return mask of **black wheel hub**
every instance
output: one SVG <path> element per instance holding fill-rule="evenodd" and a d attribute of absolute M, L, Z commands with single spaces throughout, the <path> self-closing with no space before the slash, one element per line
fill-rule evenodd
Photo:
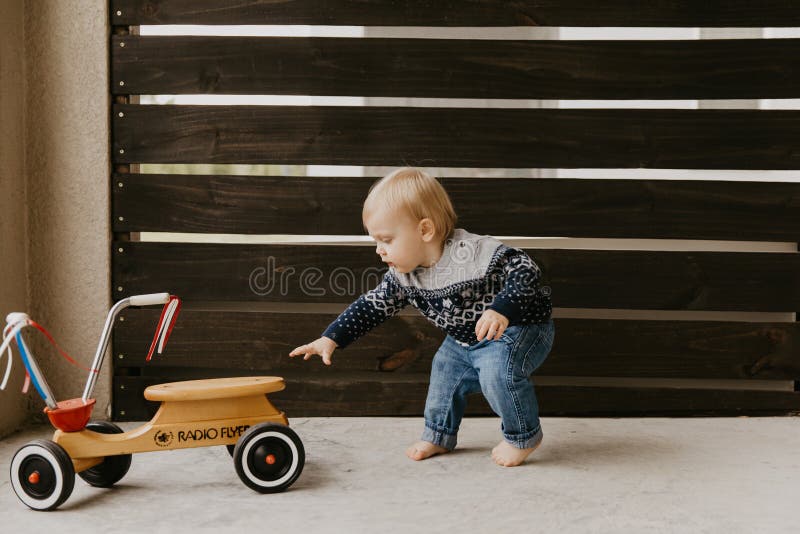
<path fill-rule="evenodd" d="M 37 455 L 32 455 L 24 460 L 18 472 L 20 485 L 27 494 L 37 499 L 45 499 L 52 495 L 56 485 L 56 475 L 51 463 L 41 456 Z"/>
<path fill-rule="evenodd" d="M 269 437 L 260 441 L 258 445 L 254 446 L 249 455 L 250 457 L 248 462 L 251 472 L 261 479 L 267 481 L 277 480 L 284 476 L 290 469 L 292 456 L 291 451 L 286 442 L 279 438 Z"/>

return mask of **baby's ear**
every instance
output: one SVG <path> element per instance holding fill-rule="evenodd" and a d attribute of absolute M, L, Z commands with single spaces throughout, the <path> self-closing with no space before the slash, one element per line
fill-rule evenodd
<path fill-rule="evenodd" d="M 429 242 L 436 238 L 437 236 L 435 225 L 431 219 L 426 217 L 421 220 L 418 224 L 418 229 L 420 233 L 423 240 Z"/>

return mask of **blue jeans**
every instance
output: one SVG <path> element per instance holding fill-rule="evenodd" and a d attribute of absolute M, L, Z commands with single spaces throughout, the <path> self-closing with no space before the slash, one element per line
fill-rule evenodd
<path fill-rule="evenodd" d="M 539 417 L 539 408 L 529 375 L 543 363 L 552 348 L 555 331 L 553 318 L 544 323 L 509 326 L 497 340 L 484 339 L 470 346 L 463 346 L 448 334 L 433 358 L 431 376 L 424 414 L 425 426 L 421 439 L 451 450 L 456 446 L 457 434 L 465 408 L 467 395 L 481 391 L 492 409 L 501 419 L 501 430 L 505 440 L 518 448 L 531 448 L 536 446 L 543 438 Z"/>

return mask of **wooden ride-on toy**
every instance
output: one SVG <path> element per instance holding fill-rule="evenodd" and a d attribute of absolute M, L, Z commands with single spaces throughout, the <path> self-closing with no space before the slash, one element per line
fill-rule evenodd
<path fill-rule="evenodd" d="M 19 333 L 26 326 L 33 326 L 42 331 L 54 343 L 49 333 L 21 312 L 8 315 L 0 357 L 8 345 L 9 361 L 1 388 L 5 388 L 11 369 L 10 340 L 15 339 L 30 380 L 47 404 L 45 411 L 56 429 L 52 440 L 34 440 L 18 448 L 11 461 L 11 485 L 20 500 L 34 510 L 53 510 L 65 502 L 72 492 L 76 473 L 88 484 L 99 487 L 110 487 L 124 477 L 130 466 L 133 453 L 225 445 L 233 458 L 236 472 L 245 485 L 258 492 L 271 493 L 285 490 L 295 482 L 302 472 L 305 456 L 302 441 L 288 425 L 288 419 L 267 399 L 267 394 L 285 389 L 282 377 L 264 376 L 227 378 L 167 383 L 148 387 L 144 393 L 146 399 L 162 403 L 157 412 L 147 424 L 126 432 L 113 423 L 104 421 L 88 422 L 96 399 L 89 398 L 108 343 L 111 327 L 117 314 L 125 307 L 165 304 L 147 360 L 158 342 L 158 353 L 162 351 L 180 307 L 179 299 L 166 293 L 134 296 L 120 301 L 109 312 L 83 397 L 57 403 L 32 354 Z"/>

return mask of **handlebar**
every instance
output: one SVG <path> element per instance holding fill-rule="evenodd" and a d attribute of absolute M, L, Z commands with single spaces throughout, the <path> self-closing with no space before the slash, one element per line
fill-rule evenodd
<path fill-rule="evenodd" d="M 132 305 L 137 306 L 143 306 L 168 303 L 171 297 L 170 293 L 164 293 L 134 295 L 119 301 L 112 307 L 108 314 L 91 369 L 98 371 L 90 373 L 84 389 L 82 399 L 86 402 L 90 397 L 97 379 L 98 373 L 102 365 L 106 350 L 109 343 L 112 326 L 118 314 L 125 308 Z"/>
<path fill-rule="evenodd" d="M 133 306 L 144 306 L 160 304 L 166 304 L 170 298 L 170 293 L 156 293 L 154 294 L 150 294 L 136 295 L 129 297 L 129 304 Z"/>
<path fill-rule="evenodd" d="M 111 330 L 116 318 L 121 311 L 129 306 L 146 306 L 170 303 L 164 308 L 154 340 L 147 357 L 148 361 L 158 339 L 158 352 L 161 353 L 168 337 L 180 306 L 180 299 L 167 292 L 131 296 L 118 301 L 108 313 L 82 398 L 85 403 L 91 395 L 95 384 L 110 340 Z M 16 341 L 31 380 L 49 408 L 53 409 L 57 408 L 57 402 L 37 364 L 36 359 L 20 335 L 20 331 L 27 326 L 34 326 L 42 331 L 55 344 L 51 336 L 25 313 L 13 312 L 7 315 L 6 324 L 0 344 L 0 359 L 8 348 L 8 361 L 5 375 L 0 384 L 0 390 L 5 389 L 11 370 L 11 351 L 10 344 L 13 338 Z"/>

